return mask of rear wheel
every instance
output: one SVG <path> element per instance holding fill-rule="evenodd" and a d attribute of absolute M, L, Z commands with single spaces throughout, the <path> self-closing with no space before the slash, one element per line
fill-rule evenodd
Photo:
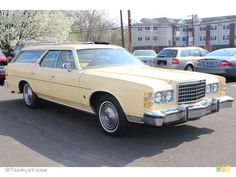
<path fill-rule="evenodd" d="M 97 110 L 97 115 L 100 126 L 104 133 L 111 136 L 121 136 L 127 133 L 128 122 L 122 109 L 118 101 L 113 97 L 109 95 L 105 95 L 99 100 Z"/>
<path fill-rule="evenodd" d="M 194 71 L 194 69 L 193 65 L 189 64 L 185 67 L 186 72 L 187 71 Z"/>
<path fill-rule="evenodd" d="M 38 97 L 33 91 L 30 85 L 28 84 L 30 83 L 26 83 L 23 88 L 23 98 L 26 105 L 31 108 L 36 108 L 40 103 L 40 99 Z"/>

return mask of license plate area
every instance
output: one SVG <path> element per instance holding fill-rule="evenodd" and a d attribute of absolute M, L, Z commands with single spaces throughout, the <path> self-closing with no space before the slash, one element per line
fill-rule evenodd
<path fill-rule="evenodd" d="M 157 63 L 159 65 L 166 65 L 167 63 L 167 61 L 163 60 L 158 60 Z"/>

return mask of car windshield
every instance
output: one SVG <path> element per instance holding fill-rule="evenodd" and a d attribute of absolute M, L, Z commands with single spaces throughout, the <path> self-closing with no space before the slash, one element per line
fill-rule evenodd
<path fill-rule="evenodd" d="M 164 50 L 160 51 L 160 53 L 156 56 L 161 57 L 176 57 L 177 55 L 177 50 L 169 49 Z"/>
<path fill-rule="evenodd" d="M 236 49 L 229 49 L 231 50 L 227 49 L 229 50 L 216 50 L 208 54 L 207 56 L 230 56 L 228 57 L 236 55 Z"/>
<path fill-rule="evenodd" d="M 156 56 L 157 55 L 155 51 L 151 50 L 141 51 L 143 50 L 136 50 L 135 52 L 134 50 L 134 54 L 133 52 L 134 56 Z"/>
<path fill-rule="evenodd" d="M 98 48 L 96 49 L 81 49 L 77 50 L 77 53 L 80 64 L 82 68 L 95 67 L 103 67 L 121 65 L 143 65 L 143 63 L 141 62 L 131 54 L 124 49 L 120 48 Z"/>

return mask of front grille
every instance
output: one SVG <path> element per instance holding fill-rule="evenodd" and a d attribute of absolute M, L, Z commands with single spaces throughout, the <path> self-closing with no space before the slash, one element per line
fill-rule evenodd
<path fill-rule="evenodd" d="M 200 80 L 200 81 L 184 83 L 179 84 L 178 87 L 178 103 L 186 103 L 195 102 L 199 100 L 204 97 L 205 97 L 206 84 L 205 80 Z"/>

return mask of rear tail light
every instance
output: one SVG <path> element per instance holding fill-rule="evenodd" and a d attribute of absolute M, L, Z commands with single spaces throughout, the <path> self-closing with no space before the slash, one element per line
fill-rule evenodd
<path fill-rule="evenodd" d="M 172 64 L 179 64 L 179 59 L 175 58 L 173 59 L 172 60 Z"/>
<path fill-rule="evenodd" d="M 217 66 L 233 66 L 233 64 L 225 60 L 224 60 L 220 62 Z"/>
<path fill-rule="evenodd" d="M 2 62 L 6 63 L 7 62 L 7 58 L 4 56 L 0 56 L 0 62 Z"/>

